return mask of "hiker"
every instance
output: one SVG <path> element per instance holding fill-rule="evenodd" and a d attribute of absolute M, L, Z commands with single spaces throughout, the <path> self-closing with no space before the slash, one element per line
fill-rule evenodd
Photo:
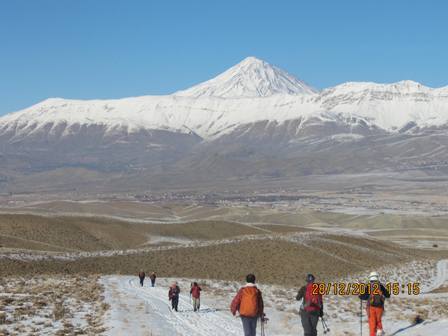
<path fill-rule="evenodd" d="M 168 294 L 169 300 L 171 301 L 172 309 L 173 310 L 178 311 L 178 305 L 179 299 L 180 289 L 177 282 L 173 282 L 173 283 L 170 288 Z"/>
<path fill-rule="evenodd" d="M 144 271 L 143 272 L 142 268 L 138 274 L 138 275 L 140 281 L 140 285 L 143 287 L 144 280 L 146 275 Z"/>
<path fill-rule="evenodd" d="M 367 291 L 358 297 L 361 299 L 367 301 L 367 306 L 366 308 L 368 319 L 370 334 L 370 336 L 380 336 L 384 335 L 382 323 L 382 316 L 384 312 L 384 307 L 385 299 L 390 297 L 390 294 L 384 286 L 380 283 L 379 278 L 379 274 L 376 272 L 371 272 L 369 276 L 369 281 L 370 283 Z"/>
<path fill-rule="evenodd" d="M 313 293 L 313 286 L 315 282 L 315 276 L 309 273 L 306 277 L 306 285 L 301 287 L 296 297 L 298 301 L 302 300 L 302 303 L 300 307 L 300 313 L 302 326 L 304 330 L 304 336 L 317 336 L 317 328 L 319 317 L 323 317 L 323 300 L 322 295 L 317 293 Z"/>
<path fill-rule="evenodd" d="M 241 318 L 245 336 L 256 336 L 257 319 L 260 318 L 262 324 L 266 321 L 264 311 L 264 305 L 261 291 L 256 287 L 255 282 L 256 279 L 254 274 L 248 274 L 246 277 L 246 285 L 240 289 L 232 301 L 230 308 L 232 314 L 235 316 L 237 311 L 238 311 Z"/>
<path fill-rule="evenodd" d="M 192 301 L 194 312 L 195 312 L 199 311 L 200 307 L 200 300 L 201 288 L 198 284 L 197 282 L 194 282 L 191 287 L 190 294 Z"/>
<path fill-rule="evenodd" d="M 156 277 L 157 277 L 155 272 L 153 272 L 150 274 L 151 286 L 154 287 L 155 285 Z"/>

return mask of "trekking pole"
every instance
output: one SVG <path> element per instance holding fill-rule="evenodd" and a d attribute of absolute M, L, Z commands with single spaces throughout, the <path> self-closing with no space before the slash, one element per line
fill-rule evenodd
<path fill-rule="evenodd" d="M 363 306 L 362 299 L 360 299 L 360 336 L 362 336 L 362 314 Z"/>
<path fill-rule="evenodd" d="M 266 336 L 265 324 L 267 323 L 268 319 L 269 318 L 267 318 L 263 316 L 264 317 L 260 317 L 261 329 L 261 336 Z"/>
<path fill-rule="evenodd" d="M 324 334 L 330 332 L 330 328 L 329 328 L 327 323 L 323 317 L 322 320 L 324 327 Z"/>
<path fill-rule="evenodd" d="M 323 329 L 323 333 L 325 334 L 331 331 L 330 330 L 330 329 L 327 324 L 324 318 L 322 316 L 321 319 Z"/>

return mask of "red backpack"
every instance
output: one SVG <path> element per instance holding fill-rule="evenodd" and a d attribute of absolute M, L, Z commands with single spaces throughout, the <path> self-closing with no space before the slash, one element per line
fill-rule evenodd
<path fill-rule="evenodd" d="M 306 287 L 306 291 L 304 299 L 303 306 L 304 310 L 308 312 L 315 311 L 320 311 L 322 307 L 322 295 L 313 293 L 313 283 L 309 283 Z"/>
<path fill-rule="evenodd" d="M 191 293 L 192 297 L 197 299 L 198 298 L 200 297 L 201 288 L 198 286 L 193 286 L 191 289 Z"/>

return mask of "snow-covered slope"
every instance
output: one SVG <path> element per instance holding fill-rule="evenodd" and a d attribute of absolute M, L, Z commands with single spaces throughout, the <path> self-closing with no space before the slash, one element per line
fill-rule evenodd
<path fill-rule="evenodd" d="M 0 136 L 15 137 L 22 137 L 42 131 L 50 132 L 55 129 L 63 130 L 62 135 L 76 132 L 80 125 L 103 125 L 106 132 L 118 129 L 133 132 L 141 129 L 152 130 L 165 130 L 187 134 L 194 133 L 205 139 L 212 139 L 231 132 L 240 126 L 266 120 L 280 123 L 290 120 L 313 120 L 341 122 L 348 124 L 362 120 L 368 125 L 393 132 L 411 124 L 420 128 L 445 125 L 448 121 L 448 87 L 433 89 L 411 81 L 404 81 L 392 84 L 360 83 L 345 83 L 318 93 L 308 86 L 285 72 L 251 56 L 217 77 L 187 90 L 164 96 L 148 96 L 111 100 L 83 100 L 49 99 L 21 111 L 0 118 Z"/>
<path fill-rule="evenodd" d="M 105 335 L 145 335 L 150 332 L 156 335 L 218 335 L 242 335 L 241 319 L 233 317 L 229 310 L 230 302 L 241 284 L 226 281 L 194 280 L 199 282 L 203 288 L 201 296 L 201 311 L 193 312 L 188 294 L 192 279 L 176 279 L 181 289 L 179 312 L 171 311 L 167 295 L 168 287 L 174 279 L 159 278 L 156 287 L 152 288 L 145 283 L 144 287 L 140 286 L 136 277 L 111 275 L 100 278 L 105 288 L 105 298 L 111 308 L 106 314 Z M 441 336 L 446 334 L 448 320 L 437 307 L 446 303 L 448 298 L 446 293 L 429 294 L 414 296 L 403 295 L 393 296 L 386 304 L 387 313 L 383 318 L 383 323 L 388 335 L 416 336 L 421 335 Z M 298 312 L 299 303 L 294 299 L 298 289 L 259 284 L 265 303 L 265 312 L 269 320 L 266 326 L 266 334 L 281 336 L 303 335 Z M 360 331 L 359 302 L 356 296 L 341 296 L 329 294 L 324 297 L 325 319 L 331 330 L 329 335 L 339 336 L 346 335 L 358 335 Z M 424 314 L 426 311 L 428 315 L 423 323 L 414 325 L 410 320 L 418 314 Z M 362 335 L 368 335 L 369 331 L 366 316 L 363 312 Z M 441 286 L 446 282 L 446 274 L 436 274 L 437 279 L 427 279 L 428 284 L 442 279 Z M 322 324 L 318 323 L 318 334 L 323 335 Z M 411 270 L 398 268 L 397 269 L 407 275 Z M 401 283 L 405 283 L 405 279 L 394 278 Z M 258 324 L 257 336 L 260 332 L 260 325 Z"/>
<path fill-rule="evenodd" d="M 321 102 L 321 107 L 327 110 L 348 115 L 355 115 L 369 121 L 379 127 L 388 130 L 398 129 L 411 122 L 421 127 L 439 126 L 448 123 L 448 87 L 433 89 L 412 81 L 402 81 L 391 84 L 381 84 L 369 82 L 349 82 L 324 90 L 317 100 Z"/>
<path fill-rule="evenodd" d="M 257 97 L 264 97 L 279 94 L 312 94 L 316 92 L 314 89 L 283 70 L 271 65 L 264 61 L 253 57 L 248 57 L 241 62 L 214 78 L 186 90 L 175 92 L 176 95 L 188 96 L 192 97 L 211 96 L 226 98 Z"/>
<path fill-rule="evenodd" d="M 129 132 L 136 131 L 142 128 L 147 129 L 167 130 L 176 132 L 189 133 L 193 132 L 204 138 L 211 138 L 231 131 L 240 125 L 263 120 L 272 120 L 283 121 L 316 114 L 315 105 L 304 97 L 276 95 L 264 98 L 228 99 L 213 97 L 204 97 L 199 99 L 190 97 L 166 96 L 150 96 L 112 100 L 93 100 L 89 101 L 58 99 L 49 99 L 22 111 L 10 114 L 0 119 L 0 134 L 7 132 L 24 135 L 38 132 L 50 123 L 54 129 L 63 124 L 67 133 L 72 132 L 70 126 L 89 124 L 104 125 L 108 131 L 125 127 Z"/>

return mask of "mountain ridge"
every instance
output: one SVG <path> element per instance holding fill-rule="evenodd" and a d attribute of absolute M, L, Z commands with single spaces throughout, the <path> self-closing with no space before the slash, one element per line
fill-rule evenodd
<path fill-rule="evenodd" d="M 281 123 L 291 120 L 319 120 L 350 124 L 351 120 L 362 121 L 371 127 L 377 127 L 388 132 L 397 132 L 410 125 L 414 128 L 439 127 L 448 124 L 448 87 L 433 89 L 416 82 L 407 80 L 389 84 L 383 84 L 371 82 L 347 82 L 318 92 L 282 70 L 254 57 L 249 57 L 212 79 L 185 90 L 176 92 L 170 95 L 133 97 L 107 100 L 96 99 L 88 100 L 80 100 L 57 98 L 50 98 L 28 108 L 0 117 L 0 135 L 8 134 L 13 138 L 64 128 L 62 135 L 74 132 L 82 125 L 99 125 L 105 127 L 105 133 L 123 128 L 127 132 L 137 132 L 142 129 L 178 132 L 186 134 L 194 133 L 204 139 L 214 139 L 230 133 L 240 126 L 265 121 L 273 121 Z M 234 89 L 235 82 L 241 84 Z"/>

